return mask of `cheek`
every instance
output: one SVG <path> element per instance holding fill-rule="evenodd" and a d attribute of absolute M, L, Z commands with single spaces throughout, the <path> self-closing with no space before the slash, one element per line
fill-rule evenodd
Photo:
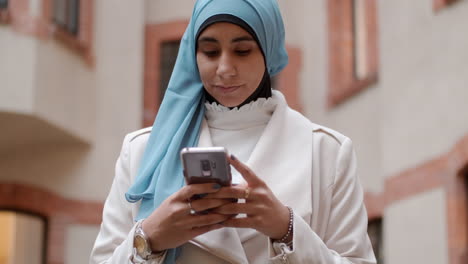
<path fill-rule="evenodd" d="M 210 73 L 212 72 L 211 67 L 209 62 L 201 58 L 198 58 L 197 56 L 197 61 L 198 69 L 202 83 L 206 85 L 206 84 L 209 80 L 210 79 L 212 74 Z"/>
<path fill-rule="evenodd" d="M 256 89 L 260 83 L 263 77 L 265 70 L 265 66 L 263 61 L 263 57 L 261 57 L 254 60 L 251 62 L 245 67 L 244 68 L 248 70 L 245 73 L 249 75 L 249 79 L 251 84 L 253 87 L 252 89 Z"/>

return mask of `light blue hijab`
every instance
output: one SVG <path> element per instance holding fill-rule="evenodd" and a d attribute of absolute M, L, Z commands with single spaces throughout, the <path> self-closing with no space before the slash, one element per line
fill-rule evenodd
<path fill-rule="evenodd" d="M 179 153 L 182 148 L 187 147 L 197 146 L 204 112 L 203 85 L 200 78 L 196 60 L 196 35 L 203 22 L 214 15 L 227 14 L 235 16 L 243 20 L 255 31 L 266 59 L 268 73 L 273 76 L 280 72 L 287 64 L 288 58 L 285 47 L 285 35 L 283 22 L 278 5 L 276 0 L 198 0 L 195 5 L 190 22 L 182 38 L 178 55 L 167 90 L 159 110 L 141 162 L 136 180 L 126 193 L 126 200 L 132 203 L 142 201 L 136 220 L 146 218 L 168 197 L 185 185 Z M 165 263 L 174 263 L 177 254 L 175 250 L 169 250 Z"/>

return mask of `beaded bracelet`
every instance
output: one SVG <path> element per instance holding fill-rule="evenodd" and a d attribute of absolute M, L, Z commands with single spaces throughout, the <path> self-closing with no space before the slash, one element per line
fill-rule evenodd
<path fill-rule="evenodd" d="M 277 240 L 276 241 L 280 243 L 284 243 L 288 237 L 289 237 L 291 233 L 293 228 L 294 218 L 294 214 L 292 208 L 289 206 L 285 206 L 288 208 L 290 215 L 289 223 L 288 228 L 288 230 L 286 234 L 281 238 Z"/>

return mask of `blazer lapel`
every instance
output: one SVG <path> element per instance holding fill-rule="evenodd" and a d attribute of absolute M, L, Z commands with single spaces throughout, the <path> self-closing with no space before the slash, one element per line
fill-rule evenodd
<path fill-rule="evenodd" d="M 196 237 L 190 242 L 204 249 L 221 258 L 233 263 L 248 263 L 242 244 L 237 231 L 233 228 L 224 228 L 215 230 Z M 209 147 L 213 146 L 208 126 L 205 118 L 202 123 L 198 147 Z"/>
<path fill-rule="evenodd" d="M 282 94 L 275 93 L 279 98 L 277 107 L 246 164 L 257 174 L 257 176 L 263 179 L 281 202 L 292 207 L 296 214 L 302 216 L 306 221 L 310 221 L 312 204 L 310 200 L 303 197 L 311 197 L 312 153 L 312 132 L 313 128 L 311 122 L 289 108 Z M 240 233 L 240 238 L 243 242 L 258 234 L 254 229 L 243 229 Z"/>

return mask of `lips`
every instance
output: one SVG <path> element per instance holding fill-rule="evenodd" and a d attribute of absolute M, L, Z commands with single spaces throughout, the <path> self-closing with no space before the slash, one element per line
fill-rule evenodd
<path fill-rule="evenodd" d="M 224 93 L 229 93 L 234 91 L 241 87 L 243 85 L 214 85 L 214 88 L 219 90 L 220 91 Z"/>

